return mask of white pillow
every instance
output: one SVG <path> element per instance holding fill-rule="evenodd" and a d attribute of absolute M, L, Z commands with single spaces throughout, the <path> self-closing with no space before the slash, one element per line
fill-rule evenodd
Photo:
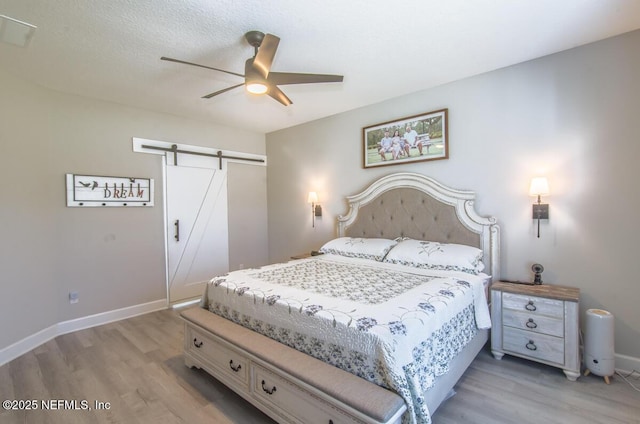
<path fill-rule="evenodd" d="M 387 253 L 397 242 L 392 240 L 377 238 L 362 238 L 341 237 L 332 240 L 323 245 L 319 252 L 327 254 L 334 254 L 349 257 L 372 259 L 378 261 L 382 261 Z"/>
<path fill-rule="evenodd" d="M 484 269 L 484 264 L 482 263 L 483 253 L 480 249 L 470 246 L 455 244 L 450 244 L 409 239 L 399 242 L 385 257 L 384 262 L 393 263 L 428 269 L 460 271 L 477 275 Z"/>

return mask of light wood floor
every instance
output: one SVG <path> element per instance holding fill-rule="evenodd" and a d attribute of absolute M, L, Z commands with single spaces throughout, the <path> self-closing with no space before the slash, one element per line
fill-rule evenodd
<path fill-rule="evenodd" d="M 91 410 L 8 411 L 0 410 L 0 423 L 190 423 L 274 423 L 270 419 L 202 371 L 186 368 L 181 357 L 183 326 L 175 310 L 165 310 L 61 336 L 0 367 L 0 399 L 35 400 L 40 409 L 42 400 L 77 400 L 79 409 L 83 407 L 82 400 L 87 400 Z M 433 416 L 433 424 L 468 423 L 640 423 L 640 395 L 617 376 L 609 387 L 597 376 L 582 377 L 575 383 L 568 382 L 560 370 L 507 356 L 501 361 L 494 360 L 488 351 L 483 350 L 463 376 L 457 387 L 457 395 L 444 403 Z M 95 409 L 95 401 L 109 402 L 109 409 Z"/>

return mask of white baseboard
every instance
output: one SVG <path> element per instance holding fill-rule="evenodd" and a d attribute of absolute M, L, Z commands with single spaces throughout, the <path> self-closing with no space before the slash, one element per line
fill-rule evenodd
<path fill-rule="evenodd" d="M 633 357 L 619 354 L 615 354 L 615 370 L 625 373 L 629 373 L 635 370 L 640 372 L 640 358 Z"/>
<path fill-rule="evenodd" d="M 0 351 L 0 366 L 5 364 L 27 352 L 54 338 L 59 334 L 57 331 L 57 324 L 42 330 L 8 346 Z"/>
<path fill-rule="evenodd" d="M 132 317 L 168 308 L 167 299 L 162 299 L 142 304 L 136 305 L 119 309 L 96 314 L 71 320 L 61 322 L 53 325 L 27 337 L 7 347 L 0 350 L 0 366 L 1 366 L 60 335 Z"/>

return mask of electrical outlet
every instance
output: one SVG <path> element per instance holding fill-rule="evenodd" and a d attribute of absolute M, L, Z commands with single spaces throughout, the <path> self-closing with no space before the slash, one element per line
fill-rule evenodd
<path fill-rule="evenodd" d="M 79 293 L 76 291 L 73 291 L 69 292 L 69 300 L 70 304 L 74 304 L 79 302 Z"/>

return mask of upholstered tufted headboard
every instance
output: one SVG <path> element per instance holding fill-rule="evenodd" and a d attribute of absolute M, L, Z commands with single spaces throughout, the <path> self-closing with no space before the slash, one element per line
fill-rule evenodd
<path fill-rule="evenodd" d="M 490 273 L 495 281 L 499 275 L 499 228 L 494 217 L 479 217 L 474 208 L 475 192 L 463 191 L 447 187 L 426 176 L 412 173 L 398 173 L 381 178 L 359 194 L 347 197 L 349 208 L 347 215 L 338 217 L 338 236 L 394 239 L 398 237 L 406 237 L 422 240 L 470 245 L 482 249 L 484 253 L 485 272 Z"/>

